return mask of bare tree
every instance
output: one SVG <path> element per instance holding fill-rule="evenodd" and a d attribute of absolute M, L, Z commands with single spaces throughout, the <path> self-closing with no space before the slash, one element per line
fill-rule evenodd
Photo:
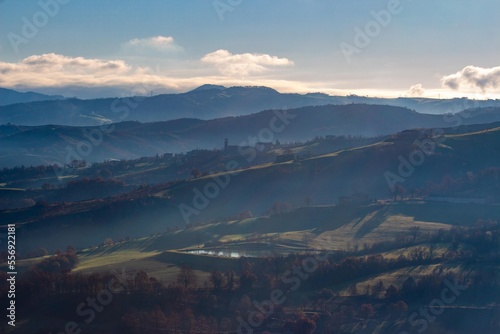
<path fill-rule="evenodd" d="M 224 283 L 224 275 L 218 271 L 213 271 L 211 274 L 210 279 L 215 290 L 217 291 L 221 289 Z"/>
<path fill-rule="evenodd" d="M 424 247 L 416 247 L 412 249 L 410 253 L 410 258 L 415 261 L 424 261 L 428 256 L 426 251 Z"/>
<path fill-rule="evenodd" d="M 188 266 L 182 266 L 177 276 L 177 282 L 186 288 L 191 287 L 196 287 L 197 283 L 197 277 L 193 270 Z"/>

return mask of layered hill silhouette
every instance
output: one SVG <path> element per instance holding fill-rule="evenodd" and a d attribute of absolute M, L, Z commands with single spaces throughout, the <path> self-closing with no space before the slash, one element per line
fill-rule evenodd
<path fill-rule="evenodd" d="M 422 114 L 402 107 L 356 104 L 348 105 L 330 105 L 284 110 L 267 110 L 246 116 L 228 117 L 213 120 L 185 119 L 153 123 L 125 122 L 105 126 L 77 127 L 55 125 L 33 126 L 22 126 L 8 125 L 0 126 L 0 166 L 56 164 L 64 165 L 74 160 L 85 160 L 90 163 L 112 159 L 131 159 L 158 154 L 186 152 L 195 149 L 205 149 L 222 148 L 226 137 L 231 145 L 253 146 L 258 142 L 274 142 L 278 140 L 282 142 L 303 141 L 319 136 L 338 135 L 352 135 L 370 137 L 395 133 L 403 130 L 415 128 L 447 128 L 462 125 L 500 121 L 500 108 L 487 108 L 467 110 L 461 114 L 447 116 Z"/>
<path fill-rule="evenodd" d="M 466 109 L 486 107 L 500 107 L 500 100 L 486 100 L 452 99 L 448 100 L 421 98 L 399 98 L 393 99 L 375 98 L 352 95 L 348 96 L 331 96 L 321 93 L 299 94 L 282 94 L 273 89 L 266 87 L 226 87 L 214 85 L 204 85 L 188 92 L 179 94 L 166 94 L 148 97 L 141 96 L 122 98 L 107 98 L 83 100 L 73 98 L 51 101 L 41 101 L 32 99 L 29 103 L 21 103 L 4 106 L 0 106 L 0 124 L 33 125 L 53 124 L 75 126 L 88 126 L 129 121 L 151 122 L 172 120 L 182 118 L 211 119 L 232 116 L 246 115 L 269 109 L 284 109 L 333 104 L 343 105 L 352 104 L 365 104 L 392 105 L 412 109 L 418 112 L 432 114 L 455 113 Z M 43 100 L 54 100 L 48 97 Z"/>
<path fill-rule="evenodd" d="M 47 95 L 29 91 L 30 92 L 20 92 L 10 89 L 0 88 L 0 106 L 4 106 L 12 104 L 20 104 L 33 102 L 40 101 L 61 100 L 66 98 L 64 96 L 56 95 Z"/>

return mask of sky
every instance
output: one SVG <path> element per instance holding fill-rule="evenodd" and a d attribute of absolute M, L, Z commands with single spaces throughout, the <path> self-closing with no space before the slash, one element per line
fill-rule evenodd
<path fill-rule="evenodd" d="M 333 95 L 351 94 L 383 97 L 418 96 L 434 98 L 467 97 L 480 99 L 500 97 L 500 30 L 498 26 L 500 0 L 490 0 L 204 0 L 0 0 L 0 87 L 84 98 L 185 92 L 203 84 L 218 84 L 226 86 L 269 86 L 281 92 L 322 92 Z"/>

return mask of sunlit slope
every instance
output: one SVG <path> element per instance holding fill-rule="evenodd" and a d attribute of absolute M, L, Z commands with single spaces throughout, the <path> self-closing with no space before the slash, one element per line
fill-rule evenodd
<path fill-rule="evenodd" d="M 440 229 L 449 229 L 454 225 L 473 226 L 478 218 L 500 220 L 500 205 L 411 202 L 401 202 L 389 204 L 345 207 L 341 206 L 307 207 L 276 215 L 213 223 L 181 230 L 162 233 L 125 242 L 120 242 L 112 246 L 83 250 L 78 270 L 104 269 L 110 265 L 126 266 L 129 261 L 140 267 L 145 259 L 154 259 L 164 251 L 208 249 L 226 249 L 235 251 L 252 253 L 267 252 L 281 254 L 311 250 L 343 250 L 358 245 L 360 249 L 367 245 L 403 237 L 410 237 L 410 227 L 416 226 L 420 227 L 420 233 L 435 232 Z"/>

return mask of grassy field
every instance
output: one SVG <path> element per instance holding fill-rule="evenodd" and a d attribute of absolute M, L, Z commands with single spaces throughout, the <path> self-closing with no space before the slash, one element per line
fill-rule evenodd
<path fill-rule="evenodd" d="M 212 270 L 224 271 L 236 268 L 238 259 L 217 256 L 186 253 L 186 251 L 207 250 L 223 250 L 265 256 L 272 254 L 300 253 L 306 250 L 345 250 L 356 246 L 360 249 L 367 245 L 383 241 L 390 241 L 402 236 L 410 237 L 409 228 L 418 225 L 421 234 L 433 233 L 440 229 L 450 229 L 455 221 L 467 225 L 473 225 L 474 221 L 470 216 L 471 205 L 478 211 L 478 204 L 427 203 L 414 201 L 384 204 L 375 204 L 358 207 L 324 206 L 299 208 L 291 212 L 277 215 L 214 223 L 122 242 L 109 246 L 86 249 L 79 252 L 80 261 L 74 271 L 82 273 L 105 272 L 116 270 L 136 271 L 142 270 L 162 281 L 168 283 L 174 282 L 180 265 L 188 265 L 196 270 L 200 279 L 204 281 Z M 411 273 L 422 272 L 423 268 L 412 268 L 405 271 L 388 273 L 361 283 L 366 284 L 381 279 L 388 284 L 407 274 L 410 269 Z M 498 205 L 483 205 L 479 210 L 487 217 L 494 217 L 500 212 Z M 396 258 L 401 255 L 407 255 L 412 251 L 412 247 L 381 253 L 386 258 Z M 19 260 L 18 265 L 20 271 L 25 270 L 42 259 Z M 439 256 L 448 249 L 449 245 L 444 244 L 435 246 L 435 256 Z M 429 267 L 425 270 L 435 270 Z"/>
<path fill-rule="evenodd" d="M 182 260 L 178 261 L 174 257 L 172 260 L 173 263 L 167 262 L 157 256 L 159 254 L 130 251 L 119 251 L 111 256 L 87 255 L 81 257 L 81 261 L 74 271 L 79 273 L 88 274 L 96 272 L 122 272 L 122 270 L 132 275 L 138 271 L 145 271 L 149 276 L 154 277 L 166 285 L 175 282 L 180 269 L 180 265 L 184 264 Z M 209 277 L 209 270 L 205 271 L 194 269 L 199 281 L 198 284 L 202 285 Z"/>
<path fill-rule="evenodd" d="M 468 275 L 466 274 L 481 272 L 490 272 L 496 268 L 495 265 L 474 265 L 452 264 L 433 264 L 431 265 L 427 265 L 411 266 L 396 270 L 383 273 L 379 275 L 375 275 L 350 282 L 341 286 L 335 286 L 334 289 L 338 290 L 341 295 L 349 295 L 348 290 L 351 284 L 356 284 L 360 294 L 363 293 L 367 285 L 373 286 L 380 281 L 382 281 L 386 287 L 392 285 L 399 286 L 410 276 L 416 280 L 423 276 L 438 273 L 444 274 L 448 273 L 463 274 Z"/>
<path fill-rule="evenodd" d="M 165 284 L 169 284 L 175 282 L 181 265 L 188 265 L 193 268 L 199 267 L 188 261 L 185 260 L 180 253 L 178 257 L 174 256 L 178 253 L 168 253 L 172 256 L 164 256 L 162 253 L 153 251 L 152 252 L 144 251 L 139 248 L 132 248 L 138 244 L 134 242 L 128 242 L 118 244 L 97 249 L 84 251 L 79 256 L 80 262 L 73 271 L 77 273 L 89 274 L 96 272 L 122 272 L 122 270 L 131 274 L 141 270 L 145 272 L 150 276 L 154 277 Z M 194 269 L 201 284 L 207 280 L 209 275 L 210 270 L 204 271 Z"/>

